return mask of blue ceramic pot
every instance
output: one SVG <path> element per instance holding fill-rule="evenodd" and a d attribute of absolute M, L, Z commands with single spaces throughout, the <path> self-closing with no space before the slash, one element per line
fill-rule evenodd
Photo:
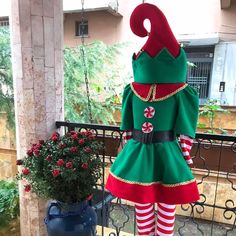
<path fill-rule="evenodd" d="M 49 203 L 47 211 L 47 215 L 45 219 L 45 223 L 47 227 L 48 236 L 95 236 L 96 234 L 97 215 L 93 208 L 88 204 L 88 201 L 83 201 L 78 203 L 68 204 L 56 201 L 54 201 Z"/>

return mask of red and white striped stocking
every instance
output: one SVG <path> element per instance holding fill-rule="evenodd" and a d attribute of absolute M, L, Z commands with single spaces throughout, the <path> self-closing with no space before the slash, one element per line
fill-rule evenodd
<path fill-rule="evenodd" d="M 193 143 L 193 139 L 191 137 L 181 134 L 180 137 L 180 143 L 183 155 L 187 163 L 188 164 L 192 164 L 193 162 L 191 158 L 190 153 Z"/>
<path fill-rule="evenodd" d="M 141 204 L 135 203 L 136 220 L 138 232 L 138 235 L 143 236 L 154 236 L 155 232 L 155 219 L 154 208 L 154 204 L 149 203 L 147 204 Z"/>
<path fill-rule="evenodd" d="M 156 230 L 157 234 L 155 235 L 160 236 L 172 236 L 174 232 L 175 215 L 176 205 L 171 205 L 162 203 L 158 203 L 157 206 L 157 228 Z"/>

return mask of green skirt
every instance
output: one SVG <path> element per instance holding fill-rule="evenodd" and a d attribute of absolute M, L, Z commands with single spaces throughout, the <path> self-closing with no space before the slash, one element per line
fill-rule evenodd
<path fill-rule="evenodd" d="M 196 182 L 189 167 L 188 166 L 184 158 L 181 150 L 177 141 L 148 144 L 144 144 L 132 139 L 127 143 L 122 151 L 120 152 L 112 166 L 107 180 L 106 187 L 112 194 L 118 197 L 129 200 L 134 202 L 143 203 L 161 202 L 169 204 L 181 204 L 193 202 L 199 199 L 199 195 Z"/>

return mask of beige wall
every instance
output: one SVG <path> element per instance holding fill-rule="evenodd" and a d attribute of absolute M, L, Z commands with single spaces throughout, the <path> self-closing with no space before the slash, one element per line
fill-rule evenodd
<path fill-rule="evenodd" d="M 219 34 L 221 38 L 225 41 L 236 41 L 236 1 L 231 1 L 231 7 L 228 9 L 222 10 L 220 13 L 221 25 L 220 23 L 219 30 Z"/>
<path fill-rule="evenodd" d="M 219 33 L 219 35 L 224 40 L 236 40 L 236 1 L 231 1 L 231 8 L 222 10 L 220 4 L 220 0 L 180 0 L 176 1 L 164 0 L 149 0 L 148 3 L 152 3 L 158 6 L 164 13 L 177 39 L 179 35 L 196 35 L 196 37 L 213 33 Z M 89 21 L 89 38 L 85 41 L 90 42 L 94 40 L 103 40 L 104 42 L 109 44 L 120 41 L 129 41 L 133 42 L 132 48 L 137 49 L 143 45 L 146 39 L 138 37 L 131 32 L 129 25 L 129 19 L 131 14 L 135 7 L 141 3 L 141 1 L 135 0 L 131 1 L 121 0 L 119 2 L 119 12 L 121 12 L 123 17 L 117 17 L 105 11 L 85 13 L 85 14 Z M 65 44 L 67 45 L 74 46 L 80 43 L 80 38 L 76 38 L 74 35 L 75 21 L 80 19 L 80 13 L 64 14 L 65 31 L 64 29 L 65 37 Z"/>
<path fill-rule="evenodd" d="M 182 0 L 174 1 L 166 0 L 168 1 L 162 0 L 158 0 L 156 1 L 149 1 L 156 4 L 163 12 L 166 16 L 173 31 L 176 35 L 181 34 L 201 34 L 213 32 L 216 32 L 219 19 L 218 15 L 220 11 L 220 0 L 197 0 L 199 1 L 191 0 Z"/>
<path fill-rule="evenodd" d="M 87 21 L 88 19 L 89 25 L 89 33 L 88 37 L 84 38 L 86 43 L 90 43 L 94 41 L 95 40 L 101 40 L 105 42 L 103 43 L 110 44 L 120 40 L 120 32 L 122 17 L 118 17 L 111 14 L 106 11 L 96 11 L 94 12 L 90 12 L 85 14 Z M 77 36 L 75 36 L 75 22 L 77 21 L 81 21 L 81 14 L 75 13 L 68 13 L 64 14 L 64 42 L 66 46 L 71 46 L 73 47 L 78 45 L 81 44 L 81 38 Z"/>
<path fill-rule="evenodd" d="M 183 34 L 192 34 L 199 35 L 213 33 L 218 33 L 222 38 L 223 36 L 221 32 L 230 33 L 228 32 L 234 33 L 233 39 L 236 40 L 236 1 L 231 1 L 231 7 L 227 9 L 221 9 L 220 0 L 197 0 L 199 1 L 191 0 L 180 0 L 176 1 L 166 0 L 149 0 L 148 3 L 152 3 L 158 6 L 163 12 L 167 18 L 170 25 L 172 29 L 176 36 Z M 225 37 L 226 39 L 229 37 Z M 231 37 L 232 40 L 232 34 Z"/>
<path fill-rule="evenodd" d="M 236 40 L 236 1 L 231 0 L 231 7 L 226 9 L 221 9 L 220 0 L 180 0 L 176 1 L 170 0 L 150 0 L 146 2 L 156 5 L 163 11 L 167 18 L 172 29 L 176 36 L 183 34 L 185 35 L 192 34 L 201 36 L 203 34 L 216 33 L 218 32 L 222 40 L 229 41 Z M 90 42 L 94 40 L 102 40 L 106 43 L 110 44 L 119 41 L 131 41 L 134 43 L 133 48 L 138 48 L 144 43 L 145 39 L 142 39 L 132 34 L 129 25 L 129 18 L 134 8 L 143 1 L 135 0 L 130 1 L 126 0 L 119 0 L 119 11 L 123 17 L 116 17 L 107 11 L 93 12 L 84 14 L 89 18 L 90 23 L 89 27 L 90 29 L 90 33 L 89 37 L 86 41 Z M 65 32 L 65 44 L 67 45 L 74 46 L 80 43 L 80 38 L 75 37 L 74 30 L 74 20 L 80 20 L 80 14 L 72 13 L 74 14 L 64 13 Z M 0 16 L 5 16 L 9 15 L 9 2 L 11 1 L 0 0 Z"/>
<path fill-rule="evenodd" d="M 141 39 L 132 33 L 130 29 L 129 22 L 129 18 L 134 8 L 141 2 L 136 0 L 132 1 L 123 0 L 119 0 L 119 13 L 121 13 L 121 16 L 117 16 L 113 15 L 107 11 L 103 11 L 85 12 L 85 18 L 87 18 L 89 22 L 89 37 L 85 39 L 85 43 L 89 43 L 95 40 L 101 40 L 107 44 L 111 44 L 117 42 L 128 42 L 126 41 L 132 42 L 135 44 L 140 41 L 142 43 L 143 39 Z M 66 46 L 71 46 L 73 47 L 81 43 L 80 37 L 75 37 L 75 21 L 81 21 L 81 13 L 64 13 L 64 42 Z"/>

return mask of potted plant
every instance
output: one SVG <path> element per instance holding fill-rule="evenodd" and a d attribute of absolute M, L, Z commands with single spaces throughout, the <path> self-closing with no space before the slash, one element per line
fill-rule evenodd
<path fill-rule="evenodd" d="M 41 140 L 30 148 L 27 152 L 27 156 L 22 160 L 18 160 L 17 164 L 22 166 L 17 178 L 24 181 L 24 190 L 27 192 L 31 191 L 35 193 L 40 197 L 47 199 L 53 199 L 54 201 L 50 202 L 45 220 L 47 227 L 48 235 L 53 236 L 79 235 L 86 236 L 95 235 L 96 221 L 96 215 L 93 209 L 89 206 L 88 201 L 91 197 L 95 186 L 101 175 L 102 162 L 97 154 L 100 148 L 100 145 L 91 131 L 80 132 L 70 131 L 61 137 L 57 132 L 52 133 L 51 137 L 45 141 Z"/>

